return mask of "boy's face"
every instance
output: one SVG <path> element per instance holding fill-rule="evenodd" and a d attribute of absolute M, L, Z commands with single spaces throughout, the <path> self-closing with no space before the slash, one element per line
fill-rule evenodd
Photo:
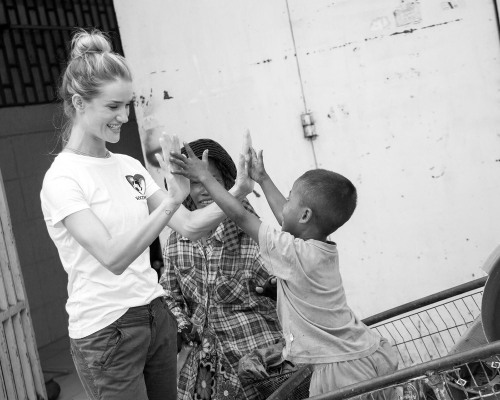
<path fill-rule="evenodd" d="M 200 182 L 192 181 L 190 183 L 190 195 L 197 209 L 203 208 L 212 203 L 213 203 L 213 200 L 202 184 Z M 215 165 L 213 161 L 209 158 L 208 170 L 221 185 L 224 186 L 224 182 L 221 174 L 219 170 Z"/>
<path fill-rule="evenodd" d="M 301 189 L 301 185 L 299 181 L 295 181 L 286 203 L 283 207 L 282 214 L 282 231 L 287 232 L 291 234 L 296 237 L 300 237 L 301 230 L 302 226 L 299 222 L 301 218 L 303 211 L 303 207 L 301 204 L 301 197 L 302 193 Z"/>

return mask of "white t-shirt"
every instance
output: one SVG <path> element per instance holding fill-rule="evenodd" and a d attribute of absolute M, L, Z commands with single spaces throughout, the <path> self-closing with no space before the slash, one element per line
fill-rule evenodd
<path fill-rule="evenodd" d="M 337 245 L 314 240 L 304 240 L 295 238 L 289 233 L 276 230 L 264 221 L 259 228 L 259 244 L 265 267 L 269 273 L 277 277 L 277 312 L 281 323 L 286 344 L 283 354 L 286 359 L 298 363 L 308 363 L 313 364 L 339 362 L 357 359 L 370 355 L 377 350 L 380 338 L 357 318 L 347 304 L 339 268 Z"/>
<path fill-rule="evenodd" d="M 104 267 L 71 236 L 61 221 L 70 214 L 90 208 L 103 223 L 112 236 L 130 232 L 149 215 L 146 199 L 160 189 L 146 170 L 137 160 L 125 155 L 113 154 L 108 158 L 95 158 L 69 153 L 61 153 L 55 159 L 45 176 L 41 192 L 42 210 L 49 234 L 57 247 L 62 264 L 68 275 L 68 297 L 66 308 L 69 315 L 69 336 L 76 339 L 85 337 L 107 326 L 118 319 L 131 307 L 148 304 L 154 299 L 163 295 L 163 289 L 157 282 L 157 273 L 150 267 L 149 249 L 145 250 L 121 275 L 115 275 Z"/>

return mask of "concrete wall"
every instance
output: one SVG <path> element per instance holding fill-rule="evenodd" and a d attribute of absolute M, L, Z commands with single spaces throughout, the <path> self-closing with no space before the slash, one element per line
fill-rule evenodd
<path fill-rule="evenodd" d="M 480 266 L 500 241 L 499 218 L 500 182 L 500 46 L 493 0 L 438 2 L 431 0 L 334 1 L 320 0 L 231 0 L 199 1 L 151 0 L 146 3 L 122 0 L 114 1 L 124 50 L 134 71 L 139 126 L 145 154 L 155 149 L 155 127 L 180 135 L 185 141 L 208 136 L 221 142 L 233 156 L 239 152 L 241 133 L 250 128 L 256 148 L 263 148 L 267 167 L 281 190 L 287 194 L 295 178 L 309 168 L 320 167 L 337 170 L 351 178 L 359 189 L 359 206 L 352 220 L 332 238 L 339 243 L 342 272 L 350 303 L 363 317 L 481 276 Z M 304 112 L 312 112 L 318 137 L 313 141 L 304 138 L 300 117 Z M 272 219 L 264 198 L 250 198 L 262 217 Z"/>
<path fill-rule="evenodd" d="M 57 134 L 56 126 L 61 125 L 58 106 L 49 104 L 36 106 L 4 108 L 0 109 L 0 169 L 2 173 L 18 252 L 38 348 L 67 335 L 67 315 L 64 307 L 67 299 L 67 276 L 60 262 L 55 246 L 48 235 L 41 211 L 39 195 L 44 175 L 52 160 L 51 152 L 56 152 Z M 142 155 L 135 117 L 132 111 L 130 121 L 122 131 L 122 138 L 118 144 L 108 147 L 111 151 L 125 153 L 142 160 Z"/>

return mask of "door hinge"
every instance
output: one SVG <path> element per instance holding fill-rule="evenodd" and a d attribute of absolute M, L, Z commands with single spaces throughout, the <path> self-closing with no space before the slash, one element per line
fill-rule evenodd
<path fill-rule="evenodd" d="M 303 113 L 305 114 L 301 114 L 301 122 L 303 127 L 304 137 L 308 139 L 313 139 L 318 136 L 317 135 L 313 117 L 311 113 Z"/>

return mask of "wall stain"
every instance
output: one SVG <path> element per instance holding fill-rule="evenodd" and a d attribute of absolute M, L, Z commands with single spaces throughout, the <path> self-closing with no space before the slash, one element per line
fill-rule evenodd
<path fill-rule="evenodd" d="M 258 65 L 260 65 L 262 62 L 262 64 L 267 63 L 269 63 L 273 60 L 271 59 L 267 59 L 260 62 L 255 63 Z"/>
<path fill-rule="evenodd" d="M 390 34 L 386 35 L 382 35 L 364 38 L 363 41 L 366 42 L 385 39 L 393 36 L 410 34 L 420 30 L 428 29 L 446 25 L 457 22 L 461 22 L 462 18 L 444 22 L 421 27 L 422 28 L 416 28 L 406 29 L 402 31 L 394 32 Z M 311 55 L 323 53 L 328 51 L 332 51 L 344 48 L 352 45 L 356 45 L 360 42 L 345 42 L 345 43 L 327 48 L 311 51 L 306 52 L 305 55 Z M 272 62 L 272 59 L 266 59 L 254 64 L 258 65 Z M 354 47 L 353 50 L 355 52 L 359 50 L 359 47 Z M 283 59 L 288 60 L 288 55 L 285 55 Z M 298 56 L 295 52 L 294 57 Z M 152 74 L 157 72 L 151 72 Z M 416 55 L 419 56 L 419 54 Z"/>
<path fill-rule="evenodd" d="M 421 28 L 415 28 L 407 30 L 405 30 L 401 32 L 396 32 L 390 35 L 391 36 L 402 34 L 413 33 L 414 31 L 428 29 L 446 25 L 451 23 L 460 22 L 463 20 L 461 19 L 457 19 L 455 20 L 449 21 L 431 25 L 425 26 Z"/>
<path fill-rule="evenodd" d="M 152 100 L 153 92 L 151 88 L 149 98 L 150 99 L 146 99 L 146 97 L 142 95 L 138 97 L 136 95 L 134 98 L 134 103 L 135 107 L 141 106 L 142 107 L 146 107 L 149 105 L 149 101 Z"/>
<path fill-rule="evenodd" d="M 440 174 L 436 175 L 431 175 L 432 178 L 435 179 L 442 177 L 445 173 L 443 170 Z"/>
<path fill-rule="evenodd" d="M 419 30 L 434 28 L 452 23 L 459 22 L 463 19 L 456 19 L 449 21 L 435 24 L 418 28 L 412 28 L 386 35 L 382 35 L 364 38 L 363 41 L 367 42 L 375 40 L 381 40 L 393 36 L 404 34 L 410 34 L 415 32 Z M 307 52 L 306 55 L 317 54 L 322 53 L 328 51 L 332 51 L 343 48 L 349 46 L 358 44 L 360 42 L 345 42 L 345 43 L 327 48 L 318 50 L 312 51 Z M 352 51 L 358 51 L 359 47 L 355 47 Z"/>

